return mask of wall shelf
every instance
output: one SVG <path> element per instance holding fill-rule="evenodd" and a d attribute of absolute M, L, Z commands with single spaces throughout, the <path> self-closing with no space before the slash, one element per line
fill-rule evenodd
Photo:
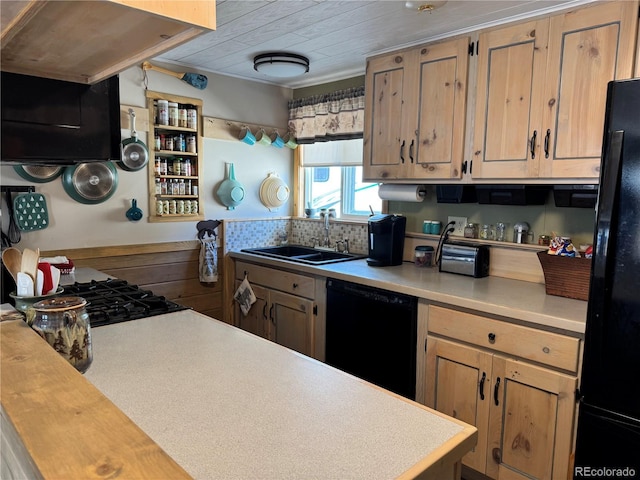
<path fill-rule="evenodd" d="M 149 139 L 148 143 L 150 160 L 148 167 L 149 189 L 149 222 L 182 222 L 198 220 L 204 220 L 203 204 L 201 200 L 202 190 L 199 185 L 202 173 L 203 148 L 202 129 L 202 100 L 156 92 L 146 91 L 149 132 Z M 197 128 L 189 128 L 173 125 L 159 125 L 156 118 L 157 100 L 166 100 L 196 109 Z M 161 149 L 157 149 L 155 135 L 176 135 L 176 138 L 185 133 L 195 136 L 195 152 Z M 179 165 L 182 172 L 185 164 L 189 166 L 190 175 L 182 175 L 173 170 L 176 161 L 176 171 Z M 176 186 L 178 191 L 171 191 L 171 186 Z M 160 168 L 164 161 L 167 169 Z M 196 213 L 190 213 L 195 205 Z"/>

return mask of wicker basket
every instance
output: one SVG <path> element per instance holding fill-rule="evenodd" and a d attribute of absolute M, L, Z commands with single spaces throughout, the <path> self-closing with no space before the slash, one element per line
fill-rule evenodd
<path fill-rule="evenodd" d="M 590 283 L 591 259 L 551 255 L 546 251 L 542 251 L 537 254 L 543 270 L 545 280 L 546 294 L 565 297 L 582 300 L 588 300 Z"/>

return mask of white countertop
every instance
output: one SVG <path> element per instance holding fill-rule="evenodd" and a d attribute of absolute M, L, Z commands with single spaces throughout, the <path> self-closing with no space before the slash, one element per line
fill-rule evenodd
<path fill-rule="evenodd" d="M 319 478 L 326 479 L 368 479 L 396 477 L 432 455 L 441 455 L 443 444 L 453 445 L 470 435 L 462 424 L 416 403 L 385 391 L 327 365 L 231 326 L 192 311 L 184 311 L 92 329 L 94 360 L 85 376 L 186 470 L 196 478 L 287 479 Z"/>
<path fill-rule="evenodd" d="M 560 330 L 571 334 L 584 335 L 586 322 L 587 302 L 557 296 L 547 295 L 543 284 L 534 283 L 495 277 L 474 278 L 450 273 L 440 273 L 436 267 L 422 268 L 406 262 L 399 266 L 383 267 L 369 267 L 364 259 L 317 266 L 306 265 L 242 252 L 232 252 L 231 256 L 236 259 L 262 263 L 269 266 L 289 269 L 321 276 L 349 281 L 411 295 L 433 301 L 517 320 L 546 328 Z"/>

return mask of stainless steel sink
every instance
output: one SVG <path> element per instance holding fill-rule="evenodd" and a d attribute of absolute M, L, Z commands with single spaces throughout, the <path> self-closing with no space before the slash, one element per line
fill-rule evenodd
<path fill-rule="evenodd" d="M 365 258 L 365 255 L 332 251 L 328 251 L 315 248 L 298 245 L 285 245 L 281 246 L 242 249 L 243 252 L 300 263 L 317 265 L 335 263 Z"/>

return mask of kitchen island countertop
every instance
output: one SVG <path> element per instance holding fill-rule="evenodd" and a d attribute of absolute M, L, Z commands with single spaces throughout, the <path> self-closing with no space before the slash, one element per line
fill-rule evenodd
<path fill-rule="evenodd" d="M 285 268 L 294 271 L 343 280 L 415 296 L 433 302 L 437 302 L 521 321 L 534 326 L 557 330 L 581 337 L 585 332 L 587 302 L 546 294 L 545 285 L 541 284 L 490 276 L 482 278 L 439 272 L 437 267 L 427 268 L 420 268 L 411 263 L 405 262 L 398 266 L 380 267 L 369 267 L 364 259 L 317 266 L 307 265 L 289 261 L 279 260 L 244 252 L 230 252 L 230 256 L 236 260 L 250 261 L 277 268 Z"/>
<path fill-rule="evenodd" d="M 129 462 L 139 448 L 125 458 L 119 449 L 101 451 L 98 440 L 117 445 L 120 437 L 118 423 L 111 428 L 104 424 L 105 412 L 122 411 L 141 429 L 143 441 L 146 435 L 194 478 L 326 478 L 412 478 L 424 472 L 424 478 L 454 478 L 459 472 L 459 459 L 476 444 L 477 429 L 379 388 L 315 360 L 195 312 L 183 311 L 93 329 L 94 362 L 82 377 L 23 323 L 13 321 L 2 324 L 2 368 L 10 368 L 13 375 L 2 377 L 2 416 L 12 421 L 26 445 L 39 446 L 32 454 L 38 458 L 48 452 L 44 445 L 54 441 L 66 454 L 62 467 L 67 472 L 118 468 L 124 477 L 136 471 Z M 43 408 L 36 396 L 21 389 L 32 388 L 41 367 L 52 375 L 51 363 L 66 375 L 64 388 L 52 377 L 43 386 L 52 390 L 41 395 L 47 407 L 43 411 L 50 428 L 38 431 L 38 422 L 24 419 Z M 74 405 L 59 407 L 73 416 L 73 437 L 48 439 L 55 421 L 57 391 L 73 391 Z M 97 402 L 98 411 L 81 403 L 85 391 L 97 395 L 90 382 L 118 408 Z M 149 450 L 149 445 L 139 454 L 142 462 Z M 70 419 L 61 415 L 58 421 L 68 423 Z M 76 444 L 77 456 L 70 454 Z"/>

